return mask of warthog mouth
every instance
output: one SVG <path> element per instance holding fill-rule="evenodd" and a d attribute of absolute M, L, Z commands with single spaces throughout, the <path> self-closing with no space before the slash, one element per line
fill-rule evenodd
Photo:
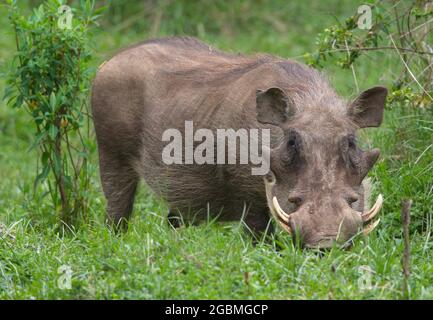
<path fill-rule="evenodd" d="M 272 195 L 272 188 L 276 181 L 268 181 L 265 177 L 264 182 L 265 182 L 266 194 L 268 205 L 272 214 L 281 227 L 292 236 L 293 231 L 290 226 L 291 218 L 291 214 L 287 213 L 283 210 L 279 204 L 277 197 Z M 380 221 L 380 218 L 374 219 L 377 215 L 381 209 L 383 204 L 383 197 L 380 193 L 375 203 L 370 209 L 364 212 L 355 211 L 360 215 L 362 220 L 362 234 L 367 235 L 375 229 L 378 225 Z M 329 247 L 329 242 L 331 242 L 331 239 L 325 239 L 326 247 Z M 320 244 L 312 246 L 317 248 L 323 246 Z"/>

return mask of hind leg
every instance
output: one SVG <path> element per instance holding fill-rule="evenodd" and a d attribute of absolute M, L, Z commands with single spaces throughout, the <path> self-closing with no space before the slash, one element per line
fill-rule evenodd
<path fill-rule="evenodd" d="M 108 221 L 116 227 L 126 227 L 126 223 L 132 212 L 136 190 L 139 179 L 138 175 L 127 161 L 111 154 L 101 151 L 100 154 L 100 166 L 101 180 L 104 193 L 107 200 L 107 215 Z"/>

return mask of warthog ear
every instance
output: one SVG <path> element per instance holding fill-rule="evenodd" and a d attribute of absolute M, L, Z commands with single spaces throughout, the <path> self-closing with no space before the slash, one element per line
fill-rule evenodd
<path fill-rule="evenodd" d="M 284 92 L 280 88 L 274 87 L 266 90 L 256 90 L 256 97 L 257 119 L 260 123 L 266 124 L 270 124 L 278 126 L 282 124 L 288 120 L 294 113 L 294 108 L 290 100 Z"/>
<path fill-rule="evenodd" d="M 383 117 L 383 112 L 387 95 L 387 89 L 384 87 L 378 86 L 369 89 L 363 92 L 351 103 L 349 111 L 349 115 L 354 122 L 361 128 L 370 127 L 377 127 L 381 125 Z"/>

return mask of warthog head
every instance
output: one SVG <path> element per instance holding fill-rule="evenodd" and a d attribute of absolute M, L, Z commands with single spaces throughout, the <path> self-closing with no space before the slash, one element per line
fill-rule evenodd
<path fill-rule="evenodd" d="M 362 182 L 378 158 L 380 151 L 376 149 L 362 151 L 357 144 L 356 132 L 359 128 L 377 127 L 381 124 L 387 92 L 386 88 L 374 87 L 364 92 L 350 104 L 345 103 L 335 95 L 318 97 L 308 102 L 299 97 L 289 97 L 279 88 L 271 88 L 257 91 L 257 118 L 259 122 L 280 127 L 285 132 L 276 147 L 270 150 L 270 171 L 265 177 L 267 199 L 271 212 L 284 229 L 293 235 L 306 247 L 315 247 L 324 248 L 332 246 L 334 241 L 345 244 L 360 231 L 369 232 L 379 223 L 372 220 L 381 208 L 382 200 L 380 195 L 373 207 L 369 210 L 364 209 L 363 205 L 359 206 L 363 196 Z"/>

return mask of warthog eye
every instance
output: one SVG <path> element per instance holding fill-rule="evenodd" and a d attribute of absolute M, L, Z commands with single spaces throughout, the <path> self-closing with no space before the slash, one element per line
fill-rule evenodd
<path fill-rule="evenodd" d="M 356 175 L 360 178 L 363 179 L 374 164 L 377 160 L 380 153 L 378 149 L 367 150 L 365 151 L 360 148 L 356 145 L 356 141 L 354 135 L 350 135 L 343 138 L 340 142 L 341 159 L 348 170 L 351 174 Z"/>
<path fill-rule="evenodd" d="M 287 144 L 289 148 L 290 147 L 291 148 L 296 146 L 296 142 L 294 137 L 292 137 L 288 140 Z"/>
<path fill-rule="evenodd" d="M 354 135 L 350 135 L 348 138 L 348 145 L 349 149 L 355 149 L 356 147 L 356 137 Z"/>
<path fill-rule="evenodd" d="M 298 150 L 300 143 L 300 137 L 298 133 L 294 130 L 289 130 L 287 134 L 286 133 L 287 141 L 287 147 L 290 151 L 290 149 L 294 149 L 294 151 L 298 151 Z"/>
<path fill-rule="evenodd" d="M 286 148 L 283 148 L 281 158 L 284 163 L 289 164 L 293 163 L 299 151 L 300 142 L 300 138 L 299 134 L 295 131 L 293 130 L 289 130 L 286 134 L 286 143 L 285 141 Z"/>
<path fill-rule="evenodd" d="M 362 151 L 357 147 L 355 135 L 352 134 L 345 137 L 342 142 L 342 147 L 343 157 L 347 165 L 349 165 L 352 169 L 356 169 L 358 168 L 360 164 Z"/>

